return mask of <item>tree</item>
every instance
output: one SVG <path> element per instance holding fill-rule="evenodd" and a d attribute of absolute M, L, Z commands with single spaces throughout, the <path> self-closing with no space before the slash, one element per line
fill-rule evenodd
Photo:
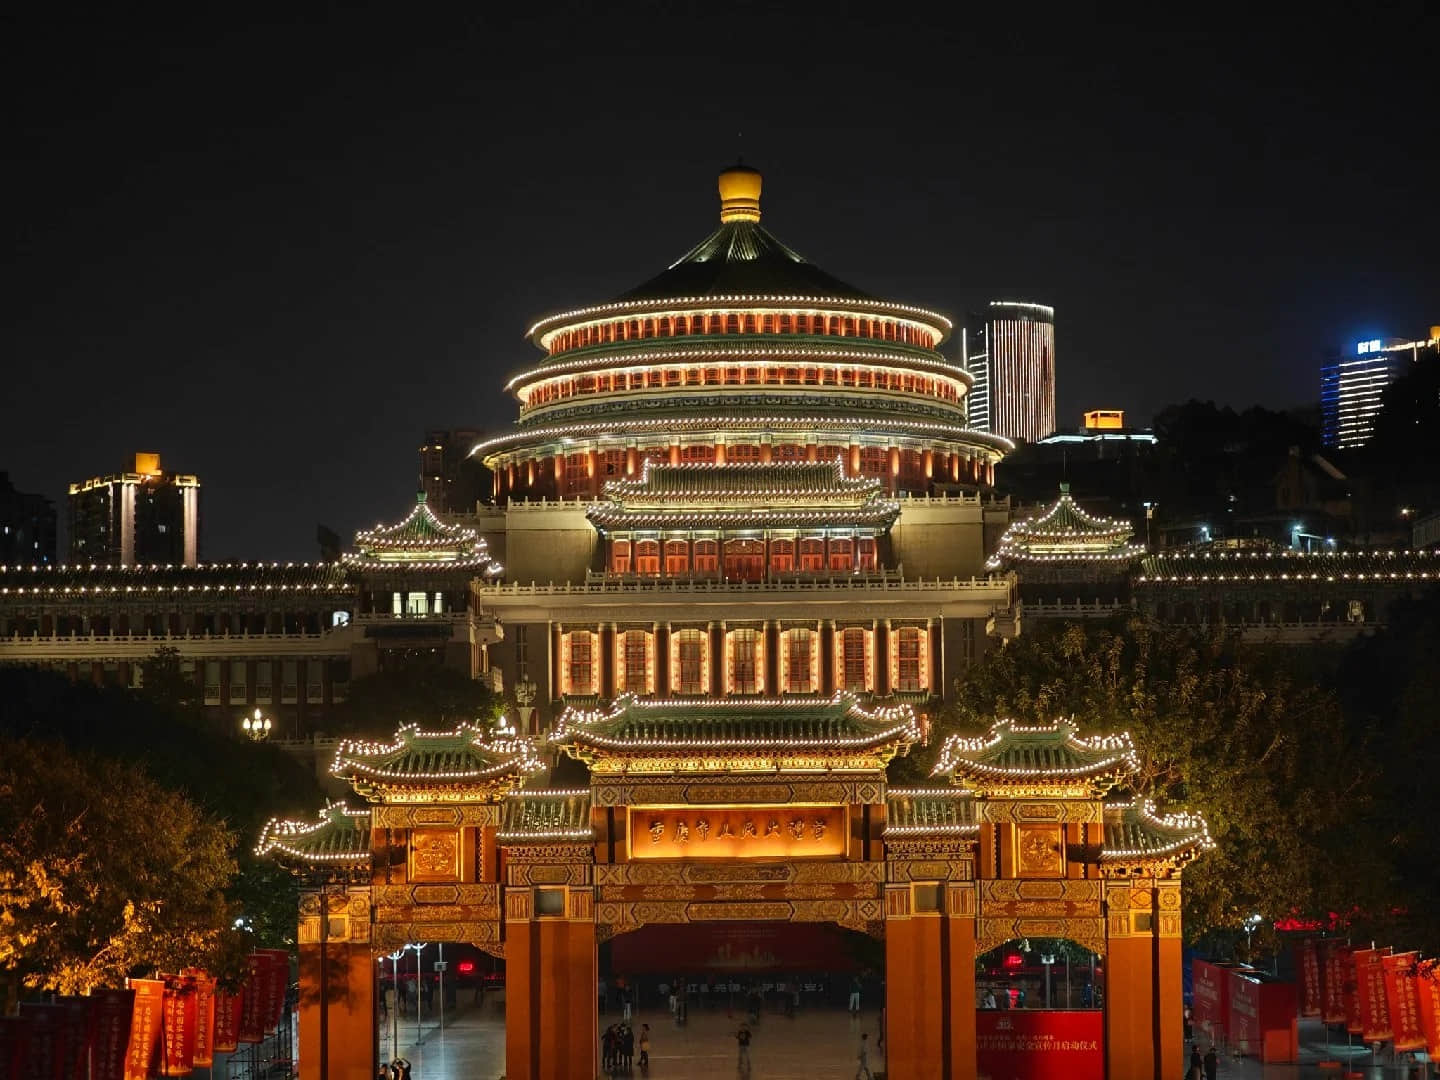
<path fill-rule="evenodd" d="M 351 683 L 344 721 L 349 731 L 388 738 L 401 724 L 417 723 L 426 728 L 448 727 L 460 722 L 475 721 L 487 722 L 500 718 L 505 703 L 483 683 L 456 669 L 435 664 L 415 664 L 358 678 Z"/>
<path fill-rule="evenodd" d="M 1086 733 L 1130 730 L 1136 742 L 1141 765 L 1135 792 L 1165 807 L 1181 805 L 1204 813 L 1218 846 L 1186 870 L 1187 935 L 1193 939 L 1213 931 L 1237 938 L 1247 916 L 1323 915 L 1375 904 L 1374 883 L 1384 877 L 1383 857 L 1375 851 L 1353 851 L 1345 841 L 1354 819 L 1374 802 L 1377 769 L 1346 721 L 1338 697 L 1319 674 L 1337 663 L 1335 650 L 1246 649 L 1234 636 L 1152 627 L 1137 619 L 1124 624 L 1045 624 L 988 657 L 961 681 L 926 750 L 909 769 L 911 778 L 932 761 L 940 743 L 951 732 L 977 733 L 998 716 L 1035 723 L 1072 715 Z"/>
<path fill-rule="evenodd" d="M 0 969 L 10 984 L 74 994 L 118 984 L 128 975 L 195 964 L 221 975 L 230 975 L 236 951 L 231 938 L 232 909 L 224 894 L 237 869 L 232 854 L 236 836 L 182 795 L 158 785 L 135 766 L 73 754 L 59 744 L 0 738 Z"/>

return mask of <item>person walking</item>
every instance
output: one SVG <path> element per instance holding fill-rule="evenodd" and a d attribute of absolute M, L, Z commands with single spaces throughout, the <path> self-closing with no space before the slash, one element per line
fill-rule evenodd
<path fill-rule="evenodd" d="M 609 1025 L 602 1036 L 602 1057 L 603 1067 L 607 1070 L 611 1069 L 614 1063 L 616 1051 L 616 1030 L 615 1025 Z"/>
<path fill-rule="evenodd" d="M 624 1023 L 628 1024 L 632 1018 L 632 1003 L 631 992 L 628 986 L 620 991 L 621 1002 L 622 1006 L 622 1019 Z"/>
<path fill-rule="evenodd" d="M 742 1022 L 736 1033 L 738 1054 L 737 1061 L 737 1071 L 742 1075 L 748 1075 L 751 1067 L 750 1053 L 751 1033 L 748 1025 Z"/>
<path fill-rule="evenodd" d="M 395 1080 L 411 1080 L 411 1063 L 406 1059 L 397 1057 L 392 1063 L 392 1074 Z"/>
<path fill-rule="evenodd" d="M 639 1039 L 639 1065 L 642 1071 L 648 1070 L 649 1064 L 650 1042 L 650 1031 L 648 1023 L 642 1023 Z"/>
<path fill-rule="evenodd" d="M 635 1045 L 635 1035 L 631 1025 L 627 1024 L 622 1027 L 621 1034 L 621 1055 L 623 1067 L 627 1072 L 631 1071 Z"/>
<path fill-rule="evenodd" d="M 1197 1043 L 1191 1043 L 1191 1053 L 1189 1061 L 1189 1069 L 1195 1080 L 1204 1080 L 1203 1075 L 1204 1070 L 1202 1057 L 1199 1051 Z"/>
<path fill-rule="evenodd" d="M 854 1080 L 874 1080 L 873 1075 L 868 1063 L 868 1053 L 869 1049 L 868 1038 L 868 1033 L 862 1033 L 857 1056 L 857 1069 Z"/>
<path fill-rule="evenodd" d="M 1205 1080 L 1217 1080 L 1218 1068 L 1218 1058 L 1216 1046 L 1212 1045 L 1207 1052 L 1202 1060 L 1205 1074 Z"/>
<path fill-rule="evenodd" d="M 861 994 L 862 986 L 861 979 L 857 975 L 852 977 L 848 1005 L 848 1010 L 852 1016 L 858 1016 L 860 1011 Z"/>

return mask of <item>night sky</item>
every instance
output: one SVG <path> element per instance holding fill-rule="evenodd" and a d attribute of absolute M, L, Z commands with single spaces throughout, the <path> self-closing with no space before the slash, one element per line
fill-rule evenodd
<path fill-rule="evenodd" d="M 664 5 L 623 15 L 522 3 L 497 16 L 478 3 L 452 18 L 400 3 L 280 22 L 239 22 L 251 9 L 229 5 L 184 21 L 94 21 L 81 7 L 7 23 L 10 258 L 6 261 L 5 388 L 0 395 L 0 469 L 63 506 L 66 482 L 121 469 L 134 449 L 160 450 L 167 467 L 201 476 L 206 558 L 314 558 L 317 521 L 342 533 L 403 513 L 415 490 L 419 441 L 427 426 L 504 427 L 516 413 L 502 378 L 539 356 L 520 336 L 539 314 L 605 300 L 655 273 L 714 228 L 716 172 L 739 151 L 765 174 L 764 224 L 822 268 L 873 293 L 958 315 L 990 298 L 1015 297 L 1056 305 L 1060 423 L 1077 425 L 1082 408 L 1122 407 L 1143 424 L 1163 405 L 1195 396 L 1237 405 L 1305 406 L 1318 396 L 1317 360 L 1326 349 L 1371 336 L 1416 336 L 1440 321 L 1440 86 L 1435 53 L 1440 21 L 1416 3 L 1354 8 L 1349 21 L 1227 19 L 1223 12 L 1192 11 L 1206 28 L 1056 26 L 1028 7 L 1003 24 L 929 22 L 915 5 L 886 5 L 911 22 L 884 24 L 870 4 L 848 19 L 841 4 L 778 17 L 764 7 Z"/>

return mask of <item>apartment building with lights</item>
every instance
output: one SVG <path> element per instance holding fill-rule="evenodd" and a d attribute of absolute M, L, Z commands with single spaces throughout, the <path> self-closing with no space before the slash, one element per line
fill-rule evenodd
<path fill-rule="evenodd" d="M 68 562 L 129 565 L 143 563 L 197 565 L 200 552 L 200 483 L 197 476 L 164 471 L 159 453 L 135 453 L 133 470 L 93 478 L 68 485 Z"/>
<path fill-rule="evenodd" d="M 961 337 L 961 360 L 974 385 L 968 399 L 968 420 L 974 429 L 1013 439 L 1036 442 L 1056 431 L 1056 392 L 1054 310 L 1051 306 L 1021 301 L 992 301 L 983 312 L 968 315 Z"/>
<path fill-rule="evenodd" d="M 1440 356 L 1440 326 L 1431 326 L 1427 340 L 1396 338 L 1369 339 L 1328 358 L 1321 370 L 1322 441 L 1326 447 L 1349 449 L 1366 445 L 1374 434 L 1376 421 L 1383 407 L 1383 395 L 1390 385 L 1418 363 L 1436 361 Z"/>

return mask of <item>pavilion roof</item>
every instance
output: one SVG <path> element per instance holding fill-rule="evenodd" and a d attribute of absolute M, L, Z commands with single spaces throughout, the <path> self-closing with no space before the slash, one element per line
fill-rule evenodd
<path fill-rule="evenodd" d="M 647 461 L 639 477 L 608 481 L 604 487 L 605 498 L 586 513 L 597 527 L 658 527 L 701 523 L 742 525 L 861 524 L 888 526 L 898 514 L 898 503 L 883 497 L 883 485 L 875 478 L 846 476 L 840 459 L 824 462 L 773 462 L 655 464 Z"/>
<path fill-rule="evenodd" d="M 1097 516 L 1085 511 L 1071 496 L 1068 484 L 1061 483 L 1059 497 L 1038 515 L 1013 522 L 1002 536 L 997 550 L 987 563 L 987 568 L 994 569 L 1019 562 L 1094 561 L 1131 561 L 1144 555 L 1144 547 L 1128 543 L 1135 529 L 1128 521 Z"/>
<path fill-rule="evenodd" d="M 514 843 L 535 842 L 574 842 L 592 839 L 590 788 L 569 790 L 555 789 L 537 789 L 514 792 L 503 802 L 502 819 L 497 839 Z"/>
<path fill-rule="evenodd" d="M 1149 800 L 1106 803 L 1104 810 L 1101 863 L 1138 863 L 1158 861 L 1180 864 L 1215 846 L 1205 821 L 1200 815 L 1184 813 L 1161 815 Z"/>
<path fill-rule="evenodd" d="M 376 801 L 483 801 L 516 786 L 542 766 L 529 741 L 511 735 L 486 733 L 479 725 L 464 723 L 449 731 L 426 731 L 413 724 L 399 728 L 390 744 L 347 739 L 338 746 L 331 774 L 348 781 L 359 794 Z"/>
<path fill-rule="evenodd" d="M 1049 725 L 1023 726 L 1006 719 L 994 722 L 986 736 L 975 738 L 952 736 L 945 742 L 932 775 L 948 775 L 982 793 L 1014 787 L 1030 788 L 1047 784 L 1107 789 L 1133 775 L 1139 764 L 1129 733 L 1080 738 L 1072 720 L 1059 720 Z"/>
<path fill-rule="evenodd" d="M 355 550 L 342 557 L 345 565 L 359 568 L 448 569 L 472 569 L 494 574 L 501 569 L 489 556 L 486 542 L 474 528 L 442 522 L 426 503 L 425 493 L 419 492 L 412 510 L 399 522 L 357 532 L 354 543 Z"/>
<path fill-rule="evenodd" d="M 741 757 L 759 755 L 778 761 L 792 761 L 801 756 L 855 760 L 873 756 L 872 768 L 879 768 L 896 753 L 906 751 L 921 734 L 913 711 L 909 705 L 892 705 L 868 710 L 846 693 L 827 699 L 640 699 L 627 695 L 616 700 L 608 709 L 583 711 L 572 707 L 563 712 L 549 741 L 576 758 L 593 763 L 601 759 L 674 757 L 695 759 L 713 754 Z"/>
<path fill-rule="evenodd" d="M 314 822 L 273 819 L 264 827 L 255 850 L 257 856 L 270 856 L 287 868 L 297 872 L 327 870 L 363 869 L 372 861 L 370 809 L 354 810 L 338 802 L 326 806 Z"/>

